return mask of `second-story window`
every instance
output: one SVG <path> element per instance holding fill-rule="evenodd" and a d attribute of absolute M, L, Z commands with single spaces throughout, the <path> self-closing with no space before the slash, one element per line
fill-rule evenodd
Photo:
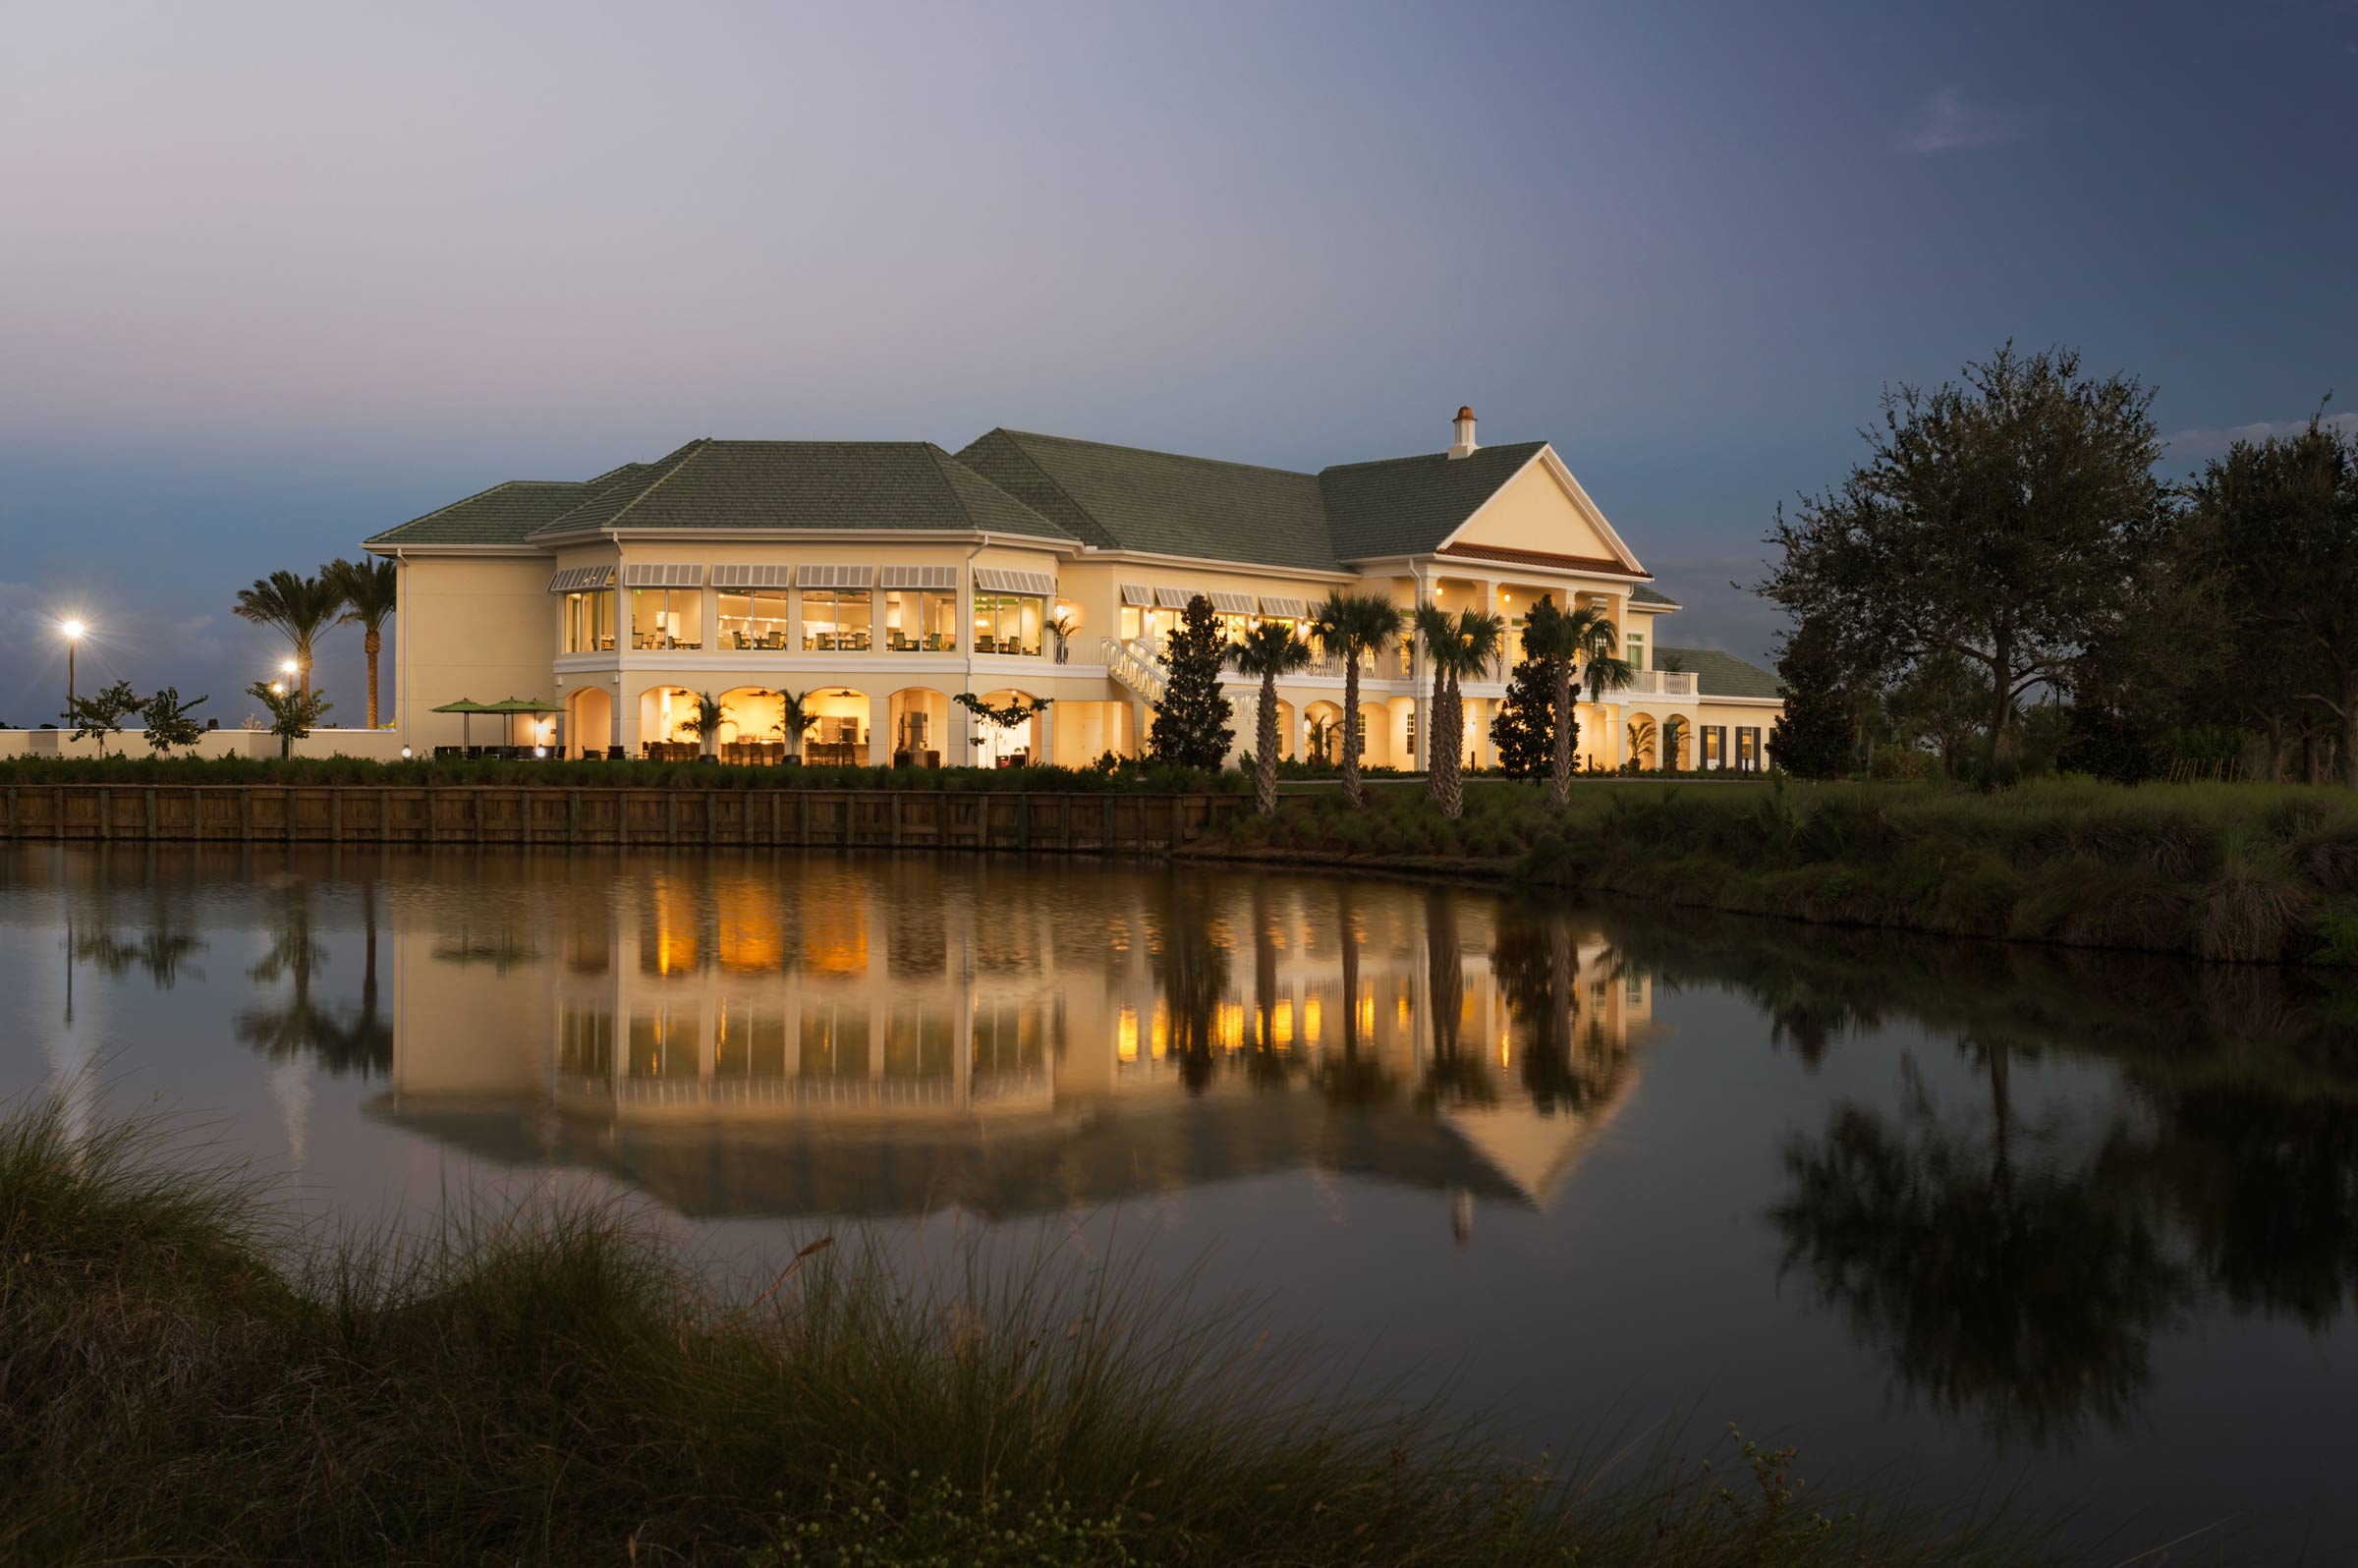
<path fill-rule="evenodd" d="M 957 594 L 954 590 L 911 589 L 888 589 L 885 594 L 885 623 L 886 646 L 895 651 L 957 651 Z"/>
<path fill-rule="evenodd" d="M 975 652 L 1038 656 L 1040 652 L 1045 604 L 1042 596 L 977 592 L 974 601 Z"/>
<path fill-rule="evenodd" d="M 803 644 L 805 650 L 866 651 L 871 646 L 872 595 L 870 589 L 806 588 L 802 590 Z"/>
<path fill-rule="evenodd" d="M 616 639 L 615 592 L 609 589 L 566 593 L 564 599 L 563 622 L 563 651 L 570 653 L 613 651 Z"/>
<path fill-rule="evenodd" d="M 784 589 L 734 592 L 722 589 L 717 596 L 718 645 L 725 649 L 783 649 L 787 646 L 788 601 Z"/>
<path fill-rule="evenodd" d="M 695 649 L 702 646 L 702 593 L 701 588 L 639 588 L 631 589 L 631 625 L 633 647 L 641 649 Z"/>
<path fill-rule="evenodd" d="M 1632 633 L 1625 639 L 1623 656 L 1633 671 L 1646 670 L 1646 641 L 1643 635 Z"/>

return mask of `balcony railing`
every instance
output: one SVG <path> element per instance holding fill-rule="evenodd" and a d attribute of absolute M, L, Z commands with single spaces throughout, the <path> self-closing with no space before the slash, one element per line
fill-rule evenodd
<path fill-rule="evenodd" d="M 1698 675 L 1687 671 L 1644 670 L 1633 672 L 1631 684 L 1620 691 L 1627 696 L 1698 696 Z"/>

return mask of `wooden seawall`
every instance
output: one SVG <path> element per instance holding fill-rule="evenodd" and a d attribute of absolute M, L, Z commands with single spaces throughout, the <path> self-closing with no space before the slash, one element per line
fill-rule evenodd
<path fill-rule="evenodd" d="M 921 848 L 1119 854 L 1158 854 L 1202 837 L 1249 806 L 1245 796 L 1206 794 L 1104 794 L 492 786 L 80 785 L 8 786 L 0 795 L 0 841 L 172 842 L 662 847 L 668 846 Z"/>

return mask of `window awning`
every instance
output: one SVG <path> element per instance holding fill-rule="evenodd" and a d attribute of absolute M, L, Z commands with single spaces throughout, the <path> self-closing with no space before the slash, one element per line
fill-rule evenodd
<path fill-rule="evenodd" d="M 626 587 L 701 588 L 704 580 L 704 567 L 699 564 L 633 563 L 623 566 L 621 580 Z"/>
<path fill-rule="evenodd" d="M 1141 607 L 1150 606 L 1154 602 L 1151 588 L 1147 585 L 1120 584 L 1121 603 L 1126 606 Z"/>
<path fill-rule="evenodd" d="M 1307 602 L 1303 598 L 1266 595 L 1262 595 L 1259 600 L 1260 610 L 1263 616 L 1295 620 L 1308 619 Z"/>
<path fill-rule="evenodd" d="M 1194 589 L 1158 586 L 1155 589 L 1155 602 L 1158 607 L 1183 610 L 1196 594 Z"/>
<path fill-rule="evenodd" d="M 952 565 L 902 565 L 880 567 L 877 586 L 884 588 L 953 590 L 957 588 L 957 568 Z"/>
<path fill-rule="evenodd" d="M 990 592 L 1052 596 L 1055 591 L 1054 579 L 1046 574 L 996 569 L 978 568 L 975 572 L 975 585 L 980 589 Z"/>
<path fill-rule="evenodd" d="M 868 589 L 873 588 L 876 569 L 873 565 L 805 565 L 796 570 L 797 587 L 808 588 Z"/>
<path fill-rule="evenodd" d="M 712 567 L 712 585 L 719 588 L 784 588 L 792 586 L 792 568 L 786 565 L 766 564 L 750 564 L 734 565 L 723 564 Z"/>
<path fill-rule="evenodd" d="M 1207 595 L 1216 611 L 1224 614 L 1249 615 L 1255 613 L 1255 598 L 1246 593 L 1214 591 Z"/>
<path fill-rule="evenodd" d="M 547 590 L 551 593 L 563 593 L 602 589 L 611 586 L 614 570 L 611 564 L 559 569 L 550 580 Z"/>

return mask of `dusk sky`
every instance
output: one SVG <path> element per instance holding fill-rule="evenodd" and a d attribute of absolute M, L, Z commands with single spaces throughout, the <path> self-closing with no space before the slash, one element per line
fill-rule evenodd
<path fill-rule="evenodd" d="M 2330 389 L 2358 406 L 2357 5 L 1547 6 L 125 6 L 0 3 L 0 719 L 38 724 L 62 705 L 61 613 L 93 623 L 80 677 L 213 695 L 205 713 L 233 725 L 284 645 L 228 614 L 234 590 L 266 571 L 355 554 L 359 538 L 506 477 L 578 478 L 698 437 L 929 438 L 953 449 L 996 423 L 1300 469 L 1443 447 L 1458 404 L 1477 408 L 1485 442 L 1549 438 L 1664 588 L 1688 606 L 1663 638 L 1768 657 L 1779 621 L 1748 593 L 1776 503 L 1841 476 L 1885 380 L 1937 381 L 2002 341 L 2069 344 L 2155 386 L 2173 475 L 2220 449 L 2233 428 L 2301 422 Z M 345 723 L 361 717 L 359 634 L 334 637 L 318 673 Z"/>

